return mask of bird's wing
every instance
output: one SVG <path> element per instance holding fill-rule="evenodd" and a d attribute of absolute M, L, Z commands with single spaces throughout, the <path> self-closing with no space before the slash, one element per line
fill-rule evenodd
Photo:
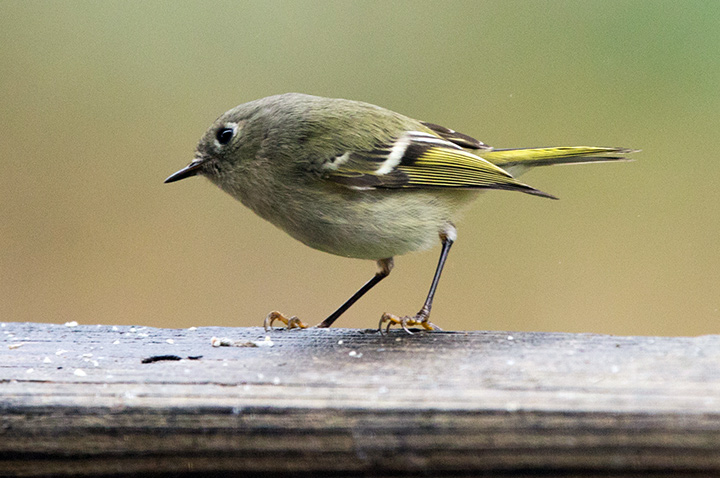
<path fill-rule="evenodd" d="M 459 146 L 467 149 L 486 150 L 492 150 L 493 148 L 474 138 L 464 134 L 437 124 L 426 122 L 420 122 L 425 126 L 442 138 Z"/>
<path fill-rule="evenodd" d="M 352 189 L 415 188 L 509 189 L 551 198 L 552 196 L 515 180 L 509 173 L 497 166 L 465 150 L 460 146 L 475 141 L 475 149 L 491 149 L 472 138 L 448 130 L 444 136 L 422 131 L 407 131 L 397 138 L 384 144 L 379 144 L 372 149 L 361 151 L 346 151 L 324 162 L 322 172 L 324 178 Z M 452 134 L 452 140 L 446 139 Z M 438 131 L 430 128 L 434 133 Z"/>

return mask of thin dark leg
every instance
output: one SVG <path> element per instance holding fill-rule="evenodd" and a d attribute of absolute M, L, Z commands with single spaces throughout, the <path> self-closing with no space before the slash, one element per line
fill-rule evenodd
<path fill-rule="evenodd" d="M 383 314 L 380 321 L 378 330 L 382 335 L 384 327 L 386 332 L 394 325 L 400 325 L 407 333 L 412 334 L 408 327 L 415 326 L 420 326 L 426 330 L 442 330 L 428 320 L 432 306 L 434 297 L 449 251 L 457 236 L 455 228 L 452 224 L 447 224 L 445 230 L 439 234 L 442 244 L 442 250 L 429 292 L 422 308 L 415 316 L 398 317 L 387 313 Z"/>
<path fill-rule="evenodd" d="M 326 328 L 331 326 L 338 317 L 339 317 L 348 309 L 367 292 L 383 279 L 388 276 L 393 267 L 393 258 L 388 258 L 377 261 L 380 269 L 376 274 L 335 311 L 315 327 L 322 328 Z"/>
<path fill-rule="evenodd" d="M 442 271 L 450 249 L 454 242 L 454 240 L 446 233 L 441 234 L 442 248 L 440 257 L 430 289 L 424 305 L 416 316 L 424 320 L 429 317 L 434 297 Z M 454 228 L 452 234 L 454 238 Z"/>

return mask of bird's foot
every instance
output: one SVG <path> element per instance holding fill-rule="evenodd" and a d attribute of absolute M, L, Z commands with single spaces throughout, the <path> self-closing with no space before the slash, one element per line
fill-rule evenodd
<path fill-rule="evenodd" d="M 388 333 L 390 329 L 393 325 L 399 325 L 409 334 L 414 334 L 409 329 L 409 327 L 417 326 L 421 327 L 425 330 L 430 331 L 436 330 L 440 331 L 442 329 L 432 323 L 428 320 L 428 316 L 420 313 L 414 316 L 405 316 L 401 318 L 389 313 L 384 313 L 381 318 L 378 330 L 382 335 L 384 327 L 384 333 Z"/>
<path fill-rule="evenodd" d="M 298 317 L 294 316 L 289 318 L 277 311 L 273 311 L 268 314 L 264 321 L 264 327 L 266 331 L 272 330 L 272 325 L 277 319 L 286 325 L 285 329 L 287 330 L 299 328 L 303 329 L 308 328 L 308 325 L 301 321 Z"/>

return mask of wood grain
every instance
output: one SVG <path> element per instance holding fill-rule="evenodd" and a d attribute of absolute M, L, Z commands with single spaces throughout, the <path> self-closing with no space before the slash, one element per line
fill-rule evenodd
<path fill-rule="evenodd" d="M 260 328 L 155 329 L 146 327 L 76 326 L 7 322 L 0 327 L 0 473 L 5 476 L 179 475 L 210 476 L 246 473 L 365 476 L 439 475 L 573 476 L 720 476 L 720 337 L 620 337 L 584 334 L 480 332 L 391 333 L 385 337 L 371 330 L 343 329 L 277 330 L 267 334 Z M 211 347 L 212 337 L 230 337 L 243 347 Z M 143 359 L 164 354 L 183 359 L 142 363 Z"/>

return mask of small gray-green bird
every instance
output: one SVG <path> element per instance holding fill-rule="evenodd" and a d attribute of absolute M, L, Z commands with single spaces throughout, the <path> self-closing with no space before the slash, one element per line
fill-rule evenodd
<path fill-rule="evenodd" d="M 435 291 L 450 248 L 457 236 L 453 220 L 459 210 L 485 189 L 513 190 L 548 198 L 554 197 L 516 180 L 515 176 L 534 166 L 621 160 L 634 150 L 611 147 L 563 147 L 508 149 L 494 149 L 469 136 L 435 124 L 416 120 L 369 103 L 289 93 L 264 98 L 237 106 L 220 116 L 201 138 L 192 163 L 165 179 L 166 184 L 198 174 L 204 176 L 262 217 L 310 247 L 337 255 L 378 261 L 379 270 L 365 285 L 316 327 L 328 327 L 357 300 L 391 272 L 394 256 L 431 247 L 440 239 L 442 246 L 441 256 L 425 303 L 416 315 L 401 317 L 384 313 L 379 326 L 418 326 L 428 330 L 438 329 L 429 319 Z M 266 329 L 277 319 L 291 327 L 307 327 L 299 319 L 272 312 L 265 320 Z"/>

